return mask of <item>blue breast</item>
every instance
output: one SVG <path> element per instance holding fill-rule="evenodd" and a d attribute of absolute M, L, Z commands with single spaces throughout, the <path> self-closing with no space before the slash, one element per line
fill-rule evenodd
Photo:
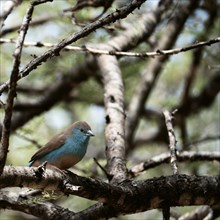
<path fill-rule="evenodd" d="M 39 160 L 43 162 L 46 161 L 50 162 L 48 163 L 53 163 L 61 158 L 65 156 L 73 156 L 78 158 L 81 160 L 84 156 L 86 152 L 88 144 L 88 140 L 83 140 L 75 136 L 74 140 L 70 137 L 68 138 L 62 146 L 56 149 L 45 155 L 41 158 Z"/>

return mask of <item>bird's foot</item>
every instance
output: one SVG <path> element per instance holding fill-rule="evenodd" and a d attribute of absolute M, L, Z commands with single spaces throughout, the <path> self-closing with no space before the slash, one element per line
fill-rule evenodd
<path fill-rule="evenodd" d="M 38 166 L 36 172 L 35 170 L 35 174 L 38 178 L 42 178 L 42 176 L 46 169 L 47 161 L 44 162 L 44 163 Z"/>

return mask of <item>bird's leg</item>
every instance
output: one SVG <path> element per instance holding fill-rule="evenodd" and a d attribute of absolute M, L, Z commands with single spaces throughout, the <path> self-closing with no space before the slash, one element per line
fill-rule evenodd
<path fill-rule="evenodd" d="M 44 163 L 38 166 L 36 172 L 35 170 L 35 174 L 38 178 L 42 178 L 42 176 L 46 169 L 47 161 L 44 162 Z"/>

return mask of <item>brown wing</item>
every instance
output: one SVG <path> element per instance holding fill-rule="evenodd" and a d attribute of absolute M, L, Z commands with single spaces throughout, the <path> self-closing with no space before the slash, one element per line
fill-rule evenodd
<path fill-rule="evenodd" d="M 67 136 L 71 135 L 74 124 L 72 126 L 68 128 L 63 132 L 55 136 L 45 145 L 34 154 L 29 162 L 37 160 L 50 152 L 58 148 L 64 144 L 67 137 Z"/>

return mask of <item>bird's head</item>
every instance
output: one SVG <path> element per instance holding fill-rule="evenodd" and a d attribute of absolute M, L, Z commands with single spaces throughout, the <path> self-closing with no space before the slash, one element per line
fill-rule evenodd
<path fill-rule="evenodd" d="M 73 132 L 74 137 L 81 138 L 83 140 L 88 140 L 91 136 L 95 136 L 94 135 L 90 127 L 86 122 L 82 121 L 77 121 L 79 122 L 74 123 Z"/>

